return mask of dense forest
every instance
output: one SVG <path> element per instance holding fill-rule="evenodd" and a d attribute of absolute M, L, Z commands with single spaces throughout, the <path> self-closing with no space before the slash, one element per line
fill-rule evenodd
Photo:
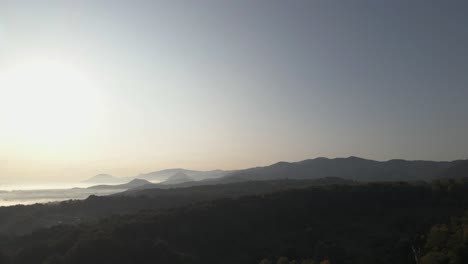
<path fill-rule="evenodd" d="M 38 204 L 26 206 L 20 205 L 5 207 L 0 207 L 0 233 L 19 235 L 26 234 L 38 229 L 59 224 L 77 224 L 87 221 L 100 219 L 114 215 L 122 215 L 136 213 L 141 210 L 165 209 L 183 206 L 199 202 L 208 201 L 225 198 L 234 198 L 249 195 L 263 194 L 292 189 L 334 184 L 356 184 L 355 182 L 338 178 L 327 178 L 314 180 L 287 180 L 265 181 L 251 181 L 228 184 L 193 186 L 194 187 L 163 189 L 157 188 L 138 190 L 131 190 L 109 196 L 91 196 L 84 200 L 69 200 L 57 203 Z"/>
<path fill-rule="evenodd" d="M 60 225 L 39 229 L 31 233 L 22 235 L 5 234 L 0 241 L 0 262 L 9 264 L 34 263 L 256 263 L 404 263 L 467 263 L 468 219 L 464 214 L 468 207 L 468 180 L 438 180 L 431 183 L 380 183 L 316 185 L 207 200 L 158 209 L 144 210 L 128 215 L 116 215 L 75 224 Z"/>

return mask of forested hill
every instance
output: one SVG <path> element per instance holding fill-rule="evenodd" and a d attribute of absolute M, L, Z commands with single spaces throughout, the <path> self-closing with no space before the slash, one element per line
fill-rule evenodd
<path fill-rule="evenodd" d="M 59 226 L 49 229 L 44 229 L 18 239 L 2 240 L 0 247 L 6 263 L 151 263 L 258 263 L 264 259 L 275 260 L 282 257 L 300 261 L 306 259 L 317 261 L 326 260 L 333 264 L 348 263 L 414 263 L 413 247 L 424 249 L 425 237 L 432 225 L 450 222 L 450 217 L 462 215 L 468 207 L 468 182 L 451 180 L 424 184 L 390 183 L 355 185 L 338 185 L 316 186 L 266 194 L 198 203 L 174 209 L 146 211 L 127 216 L 115 216 L 98 222 L 72 226 Z"/>
<path fill-rule="evenodd" d="M 162 189 L 156 188 L 145 190 L 129 191 L 111 196 L 92 196 L 85 200 L 67 201 L 56 203 L 31 205 L 27 206 L 22 205 L 7 207 L 0 207 L 0 233 L 15 234 L 26 234 L 39 228 L 53 226 L 59 224 L 76 224 L 117 214 L 128 214 L 135 213 L 141 210 L 168 208 L 183 206 L 193 203 L 225 198 L 234 198 L 249 195 L 264 194 L 291 189 L 302 188 L 310 186 L 337 184 L 355 184 L 354 182 L 337 178 L 327 178 L 314 180 L 288 180 L 266 181 L 248 181 L 230 184 L 197 186 L 184 188 Z"/>

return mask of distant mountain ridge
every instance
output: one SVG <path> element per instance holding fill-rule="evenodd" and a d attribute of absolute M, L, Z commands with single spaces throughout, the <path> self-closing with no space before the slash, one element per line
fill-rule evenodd
<path fill-rule="evenodd" d="M 386 161 L 376 161 L 352 156 L 345 158 L 326 158 L 322 157 L 295 162 L 286 162 L 282 161 L 268 166 L 251 168 L 241 170 L 229 171 L 218 170 L 206 171 L 198 171 L 182 169 L 168 169 L 145 174 L 141 174 L 132 178 L 138 178 L 161 183 L 144 186 L 139 186 L 136 188 L 154 188 L 181 187 L 230 183 L 245 181 L 274 180 L 283 179 L 315 179 L 331 177 L 341 178 L 350 180 L 367 182 L 376 181 L 428 181 L 439 178 L 450 177 L 460 178 L 461 177 L 468 177 L 468 160 L 444 161 L 405 160 L 399 159 L 394 159 Z"/>
<path fill-rule="evenodd" d="M 269 166 L 259 167 L 236 171 L 225 176 L 223 179 L 238 180 L 263 180 L 286 179 L 315 179 L 329 177 L 337 177 L 341 178 L 367 182 L 368 181 L 427 181 L 437 178 L 446 173 L 448 169 L 458 164 L 461 161 L 443 161 L 439 162 L 435 161 L 424 161 L 420 160 L 412 161 L 395 159 L 387 161 L 376 161 L 352 156 L 345 158 L 333 158 L 335 159 L 322 158 L 310 159 L 297 162 L 279 162 Z"/>
<path fill-rule="evenodd" d="M 134 191 L 159 188 L 159 189 L 176 188 L 182 188 L 206 185 L 213 185 L 237 183 L 249 181 L 265 181 L 290 179 L 293 180 L 313 180 L 325 178 L 340 178 L 346 180 L 362 182 L 427 181 L 438 179 L 468 176 L 468 160 L 446 161 L 412 161 L 397 159 L 386 161 L 375 161 L 352 156 L 345 158 L 335 158 L 331 159 L 322 157 L 314 159 L 310 159 L 297 162 L 278 162 L 268 166 L 251 168 L 243 170 L 233 171 L 222 177 L 218 178 L 189 181 L 179 183 L 163 184 L 150 184 L 137 187 L 133 189 Z"/>
<path fill-rule="evenodd" d="M 138 175 L 134 176 L 126 177 L 117 177 L 107 174 L 99 174 L 88 179 L 84 181 L 84 183 L 105 184 L 121 184 L 126 183 L 133 179 L 141 179 L 146 180 L 152 182 L 162 182 L 167 180 L 171 177 L 181 173 L 189 177 L 186 181 L 197 181 L 201 180 L 219 178 L 224 176 L 232 172 L 232 171 L 217 170 L 203 171 L 190 170 L 178 168 L 173 169 L 168 169 L 146 173 L 142 173 Z M 184 181 L 179 181 L 176 183 L 180 183 Z"/>
<path fill-rule="evenodd" d="M 193 179 L 184 173 L 182 172 L 177 172 L 177 173 L 171 176 L 166 180 L 160 183 L 161 184 L 176 184 L 193 181 Z"/>
<path fill-rule="evenodd" d="M 98 174 L 82 182 L 86 183 L 105 184 L 110 184 L 114 183 L 114 184 L 127 182 L 127 180 L 123 178 L 119 178 L 111 175 L 109 174 Z"/>
<path fill-rule="evenodd" d="M 454 161 L 452 166 L 445 171 L 443 173 L 440 177 L 449 178 L 467 178 L 468 176 L 468 160 L 461 160 L 457 161 Z"/>
<path fill-rule="evenodd" d="M 112 185 L 99 185 L 88 187 L 88 189 L 121 189 L 125 190 L 134 188 L 150 184 L 152 183 L 148 181 L 141 179 L 134 179 L 129 182 L 124 184 Z"/>
<path fill-rule="evenodd" d="M 229 171 L 220 170 L 200 171 L 177 168 L 175 169 L 169 169 L 142 174 L 135 177 L 142 179 L 145 179 L 149 181 L 153 181 L 160 182 L 168 179 L 172 176 L 176 175 L 178 173 L 182 173 L 194 180 L 200 180 L 223 177 L 231 172 Z"/>

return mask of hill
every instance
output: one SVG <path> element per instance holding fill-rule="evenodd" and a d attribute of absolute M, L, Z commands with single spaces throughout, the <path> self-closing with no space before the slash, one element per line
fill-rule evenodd
<path fill-rule="evenodd" d="M 149 181 L 141 179 L 134 179 L 129 182 L 124 184 L 114 185 L 100 185 L 88 187 L 87 189 L 117 189 L 126 190 L 142 186 L 149 184 L 152 184 Z"/>
<path fill-rule="evenodd" d="M 468 160 L 446 161 L 429 161 L 417 160 L 413 161 L 397 159 L 386 161 L 376 161 L 352 156 L 347 158 L 323 158 L 310 159 L 297 162 L 279 162 L 268 166 L 251 168 L 233 171 L 214 170 L 210 171 L 200 171 L 181 169 L 168 169 L 139 175 L 131 178 L 144 179 L 151 182 L 160 182 L 161 184 L 143 186 L 142 188 L 172 188 L 231 183 L 252 180 L 305 179 L 317 179 L 329 177 L 335 177 L 357 181 L 368 182 L 409 181 L 429 181 L 440 178 L 453 177 L 464 177 L 468 175 L 464 172 L 468 171 Z M 98 176 L 96 180 L 121 181 L 129 178 L 116 178 L 109 175 Z"/>
<path fill-rule="evenodd" d="M 126 182 L 126 179 L 122 178 L 120 178 L 107 174 L 98 174 L 82 182 L 86 183 L 103 184 L 115 184 L 122 183 Z"/>
<path fill-rule="evenodd" d="M 39 263 L 73 264 L 78 263 L 194 263 L 257 263 L 287 259 L 302 263 L 318 263 L 324 260 L 334 264 L 369 264 L 373 263 L 392 264 L 414 264 L 413 248 L 419 248 L 426 244 L 424 236 L 434 224 L 447 223 L 452 216 L 460 216 L 468 207 L 468 182 L 445 181 L 432 184 L 383 183 L 313 186 L 258 195 L 191 203 L 181 207 L 144 211 L 133 215 L 117 216 L 81 225 L 67 226 L 57 226 L 50 229 L 43 229 L 20 238 L 11 237 L 0 240 L 0 255 L 16 264 Z M 429 237 L 443 243 L 445 234 L 440 232 Z M 204 186 L 199 188 L 212 188 L 216 186 Z M 464 252 L 454 252 L 462 257 Z M 171 190 L 160 190 L 167 193 Z M 467 259 L 457 259 L 463 262 Z"/>
<path fill-rule="evenodd" d="M 453 165 L 449 167 L 449 168 L 439 175 L 440 178 L 467 178 L 468 176 L 468 160 L 459 160 L 461 161 L 457 161 L 453 162 Z"/>
<path fill-rule="evenodd" d="M 298 162 L 279 162 L 269 166 L 254 168 L 233 172 L 222 178 L 227 181 L 255 180 L 292 179 L 315 179 L 327 177 L 336 177 L 366 182 L 385 181 L 429 181 L 437 178 L 444 174 L 448 169 L 456 165 L 458 161 L 448 162 L 422 161 L 393 160 L 385 161 L 377 161 L 353 157 L 346 158 L 334 158 L 336 159 L 321 158 L 311 159 Z"/>
<path fill-rule="evenodd" d="M 159 184 L 139 186 L 135 189 L 166 188 L 184 188 L 193 186 L 226 184 L 235 183 L 246 181 L 255 181 L 289 179 L 306 179 L 311 180 L 325 178 L 340 178 L 354 181 L 367 182 L 389 182 L 402 181 L 407 182 L 414 181 L 431 181 L 435 179 L 461 177 L 468 172 L 468 160 L 461 160 L 448 162 L 446 161 L 439 162 L 435 161 L 412 161 L 397 159 L 386 161 L 377 161 L 353 157 L 346 158 L 336 158 L 334 159 L 322 158 L 311 159 L 298 162 L 279 162 L 269 166 L 252 168 L 228 172 L 224 177 L 174 183 L 170 185 Z"/>
<path fill-rule="evenodd" d="M 190 181 L 199 181 L 209 179 L 213 179 L 222 177 L 232 172 L 232 171 L 215 170 L 205 171 L 188 170 L 184 169 L 177 168 L 175 169 L 168 169 L 146 173 L 142 173 L 136 176 L 124 177 L 117 177 L 107 174 L 99 174 L 92 177 L 82 182 L 85 183 L 100 184 L 112 185 L 117 184 L 123 184 L 133 179 L 139 179 L 146 180 L 150 182 L 161 182 L 168 181 L 163 184 L 177 184 Z M 186 179 L 182 179 L 181 175 L 186 175 L 182 178 Z M 170 180 L 168 180 L 172 177 L 175 177 Z"/>
<path fill-rule="evenodd" d="M 235 198 L 247 195 L 255 195 L 300 188 L 311 186 L 323 186 L 333 184 L 355 184 L 355 183 L 339 179 L 320 179 L 318 180 L 290 180 L 243 182 L 230 184 L 197 186 L 182 188 L 155 188 L 144 190 L 133 189 L 110 196 L 91 196 L 87 199 L 45 204 L 38 204 L 26 206 L 20 205 L 8 207 L 0 207 L 0 234 L 25 234 L 43 227 L 48 227 L 60 224 L 78 224 L 115 215 L 134 214 L 141 210 L 173 208 L 188 205 L 193 203 L 228 198 Z"/>
<path fill-rule="evenodd" d="M 175 169 L 169 169 L 152 172 L 138 175 L 137 178 L 143 179 L 154 182 L 161 182 L 166 180 L 175 175 L 181 173 L 187 176 L 196 181 L 200 180 L 218 178 L 227 175 L 231 171 L 216 170 L 206 171 L 202 171 L 190 170 L 177 168 Z"/>
<path fill-rule="evenodd" d="M 184 173 L 182 172 L 177 172 L 177 173 L 171 176 L 166 180 L 160 183 L 161 184 L 167 185 L 178 184 L 182 183 L 187 182 L 193 181 L 193 179 Z"/>

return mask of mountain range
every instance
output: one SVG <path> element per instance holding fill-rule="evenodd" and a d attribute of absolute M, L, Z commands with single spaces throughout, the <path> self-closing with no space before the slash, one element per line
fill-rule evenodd
<path fill-rule="evenodd" d="M 460 178 L 468 176 L 468 160 L 444 161 L 427 161 L 419 160 L 413 161 L 398 159 L 386 161 L 376 161 L 352 156 L 345 158 L 335 158 L 331 159 L 322 157 L 295 162 L 279 162 L 268 166 L 252 168 L 234 171 L 215 170 L 209 171 L 200 171 L 181 169 L 169 169 L 138 175 L 134 177 L 117 178 L 107 174 L 100 174 L 86 181 L 88 183 L 108 180 L 109 184 L 124 183 L 134 179 L 148 180 L 148 184 L 141 184 L 132 187 L 138 189 L 187 187 L 194 186 L 233 183 L 245 181 L 255 181 L 289 179 L 305 179 L 338 178 L 355 181 L 366 182 L 416 181 L 429 181 L 440 178 Z"/>
<path fill-rule="evenodd" d="M 224 177 L 239 180 L 257 180 L 290 179 L 315 179 L 327 177 L 336 177 L 358 181 L 368 182 L 373 181 L 427 181 L 446 176 L 450 170 L 454 176 L 457 172 L 456 168 L 463 166 L 468 166 L 468 160 L 449 161 L 424 161 L 420 160 L 412 161 L 397 159 L 386 161 L 377 161 L 352 156 L 347 158 L 336 158 L 332 159 L 324 158 L 309 159 L 298 162 L 279 162 L 269 166 L 246 169 L 237 171 Z M 466 171 L 464 168 L 459 171 Z"/>
<path fill-rule="evenodd" d="M 181 175 L 185 175 L 187 177 L 184 177 L 186 181 L 198 181 L 208 179 L 219 178 L 224 176 L 230 173 L 231 171 L 218 170 L 204 171 L 188 170 L 186 169 L 176 168 L 174 169 L 168 169 L 146 173 L 142 173 L 135 176 L 125 177 L 117 177 L 107 174 L 99 174 L 88 179 L 84 181 L 84 183 L 103 184 L 121 184 L 126 183 L 134 179 L 141 179 L 146 180 L 152 182 L 163 182 L 167 180 L 171 177 L 179 174 L 179 179 Z M 176 183 L 180 183 L 180 181 Z"/>

